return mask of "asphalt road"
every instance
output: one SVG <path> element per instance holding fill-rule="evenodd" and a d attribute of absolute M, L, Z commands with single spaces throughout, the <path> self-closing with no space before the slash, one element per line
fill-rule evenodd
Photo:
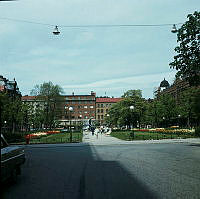
<path fill-rule="evenodd" d="M 142 144 L 93 146 L 76 144 L 72 146 L 63 144 L 57 145 L 53 145 L 27 146 L 26 151 L 27 160 L 23 167 L 22 175 L 19 178 L 17 184 L 7 184 L 3 189 L 1 193 L 1 198 L 10 199 L 90 199 L 121 199 L 132 198 L 140 199 L 163 198 L 200 199 L 200 144 L 174 143 L 172 144 Z"/>

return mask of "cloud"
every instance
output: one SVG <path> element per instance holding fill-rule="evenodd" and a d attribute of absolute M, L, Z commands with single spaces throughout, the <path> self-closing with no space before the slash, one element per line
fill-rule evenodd
<path fill-rule="evenodd" d="M 85 44 L 94 40 L 95 40 L 95 37 L 93 33 L 91 32 L 82 32 L 75 38 L 74 43 L 76 45 Z"/>
<path fill-rule="evenodd" d="M 174 70 L 173 72 L 161 73 L 145 75 L 126 77 L 122 78 L 110 79 L 102 81 L 97 81 L 84 84 L 85 83 L 77 84 L 73 84 L 65 85 L 61 86 L 63 87 L 65 91 L 69 91 L 69 90 L 82 92 L 92 90 L 97 91 L 101 93 L 107 91 L 107 90 L 111 90 L 115 92 L 117 91 L 118 94 L 122 95 L 124 91 L 126 91 L 132 89 L 138 89 L 145 90 L 150 88 L 153 93 L 153 88 L 158 87 L 161 81 L 165 78 L 171 83 L 172 83 L 175 74 Z M 154 94 L 151 94 L 151 98 L 152 96 Z M 147 95 L 144 96 L 147 97 Z"/>

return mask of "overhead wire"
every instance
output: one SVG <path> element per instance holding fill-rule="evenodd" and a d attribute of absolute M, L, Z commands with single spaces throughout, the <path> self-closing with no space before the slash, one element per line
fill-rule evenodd
<path fill-rule="evenodd" d="M 106 27 L 110 28 L 115 27 L 157 27 L 166 26 L 179 25 L 184 23 L 170 23 L 168 24 L 102 24 L 96 25 L 98 24 L 81 25 L 58 25 L 56 26 L 67 28 L 101 28 Z M 0 20 L 17 21 L 15 22 L 27 23 L 39 25 L 51 26 L 55 26 L 55 25 L 47 23 L 36 22 L 34 21 L 25 20 L 9 18 L 4 17 L 0 17 Z"/>

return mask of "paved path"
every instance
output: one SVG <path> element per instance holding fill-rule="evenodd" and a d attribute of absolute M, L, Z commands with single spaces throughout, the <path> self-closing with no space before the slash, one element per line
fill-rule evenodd
<path fill-rule="evenodd" d="M 92 133 L 90 132 L 86 132 L 86 130 L 83 134 L 83 142 L 84 144 L 95 145 L 117 145 L 134 144 L 145 144 L 160 143 L 187 143 L 196 144 L 200 144 L 200 138 L 196 138 L 180 139 L 172 139 L 154 140 L 146 140 L 128 141 L 120 140 L 120 139 L 113 137 L 109 135 L 104 134 L 92 135 Z"/>

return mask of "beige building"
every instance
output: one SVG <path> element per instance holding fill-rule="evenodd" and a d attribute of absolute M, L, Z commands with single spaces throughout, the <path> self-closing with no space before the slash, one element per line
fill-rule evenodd
<path fill-rule="evenodd" d="M 96 98 L 96 122 L 97 120 L 100 124 L 104 124 L 105 118 L 107 116 L 109 108 L 111 108 L 113 104 L 114 104 L 120 101 L 121 100 L 123 99 L 121 98 Z"/>

